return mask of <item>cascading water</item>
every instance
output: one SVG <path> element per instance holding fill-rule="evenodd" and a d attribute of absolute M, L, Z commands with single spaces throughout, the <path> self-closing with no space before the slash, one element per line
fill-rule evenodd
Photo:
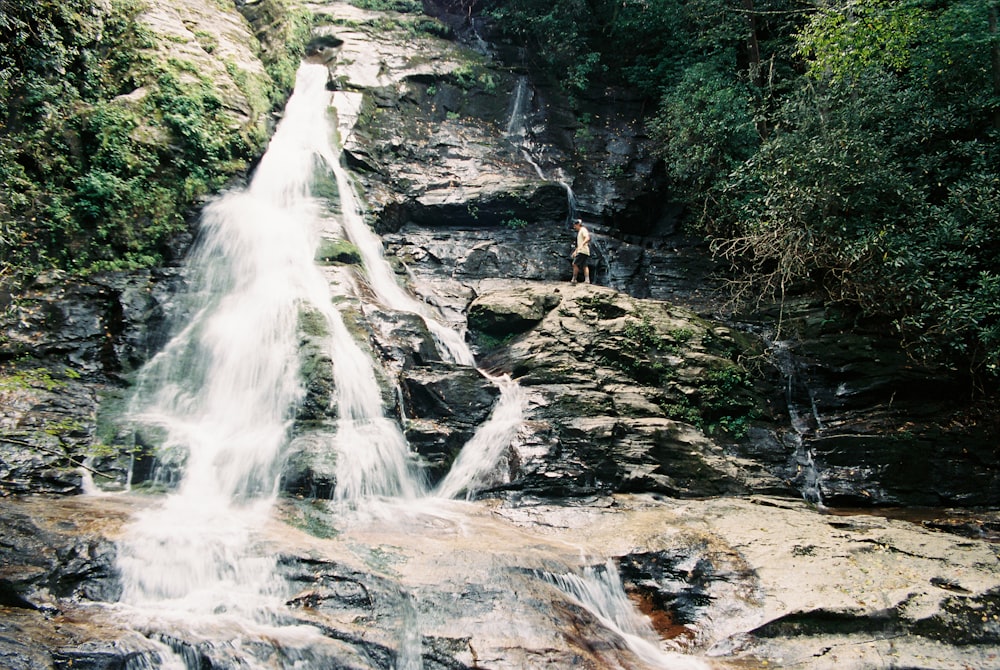
<path fill-rule="evenodd" d="M 351 180 L 335 152 L 328 165 L 336 178 L 341 203 L 343 232 L 359 250 L 372 291 L 388 309 L 420 315 L 438 343 L 446 359 L 461 365 L 475 366 L 475 359 L 462 334 L 445 326 L 429 311 L 426 304 L 417 300 L 400 286 L 391 267 L 384 256 L 382 242 L 366 223 Z M 450 498 L 464 493 L 471 498 L 477 486 L 494 467 L 515 436 L 522 420 L 524 399 L 519 386 L 506 375 L 495 377 L 480 371 L 501 389 L 500 399 L 489 420 L 481 426 L 460 453 L 455 465 L 436 491 L 436 495 Z M 333 96 L 334 110 L 346 109 L 345 117 L 352 117 L 350 110 L 357 107 L 352 98 L 358 94 L 338 93 Z M 340 123 L 341 134 L 349 133 L 349 123 Z"/>
<path fill-rule="evenodd" d="M 543 170 L 530 151 L 530 142 L 527 111 L 530 98 L 529 84 L 527 77 L 520 77 L 516 87 L 506 130 L 506 137 L 516 148 L 524 159 L 533 167 L 540 180 L 548 179 Z M 556 179 L 565 189 L 567 197 L 567 224 L 576 217 L 576 197 L 570 185 L 561 175 Z"/>
<path fill-rule="evenodd" d="M 280 450 L 286 438 L 291 410 L 302 394 L 298 374 L 296 326 L 302 285 L 295 269 L 311 264 L 308 236 L 299 223 L 310 204 L 304 196 L 311 164 L 301 160 L 287 163 L 281 189 L 269 185 L 223 196 L 204 210 L 202 236 L 189 262 L 192 273 L 190 321 L 141 372 L 132 404 L 131 419 L 144 430 L 155 426 L 163 435 L 160 460 L 176 460 L 185 473 L 177 489 L 161 507 L 138 515 L 121 547 L 119 561 L 126 603 L 183 601 L 184 607 L 213 610 L 239 592 L 249 596 L 262 592 L 270 571 L 266 561 L 248 554 L 249 534 L 261 506 L 273 497 L 280 469 Z M 289 101 L 289 116 L 308 108 L 301 95 Z M 296 144 L 284 125 L 275 138 L 275 145 Z"/>
<path fill-rule="evenodd" d="M 786 405 L 788 409 L 791 429 L 785 438 L 794 448 L 793 458 L 797 471 L 794 481 L 801 491 L 804 500 L 822 509 L 824 507 L 819 477 L 812 452 L 807 446 L 804 438 L 822 429 L 823 425 L 817 409 L 813 393 L 801 380 L 788 342 L 784 341 L 772 342 L 773 357 L 786 380 Z"/>
<path fill-rule="evenodd" d="M 242 630 L 250 622 L 268 626 L 268 612 L 283 587 L 275 575 L 275 559 L 256 547 L 255 533 L 269 516 L 283 462 L 283 452 L 296 405 L 303 396 L 298 357 L 299 321 L 305 309 L 321 314 L 328 330 L 327 347 L 338 378 L 336 400 L 337 428 L 332 448 L 344 455 L 339 494 L 350 498 L 368 495 L 412 497 L 423 491 L 408 459 L 406 443 L 396 423 L 386 419 L 370 358 L 356 345 L 331 301 L 328 285 L 313 261 L 317 241 L 318 206 L 308 193 L 317 165 L 330 162 L 328 138 L 323 137 L 330 94 L 325 89 L 327 71 L 323 66 L 303 65 L 282 121 L 248 189 L 224 195 L 205 209 L 201 237 L 189 261 L 192 278 L 188 322 L 141 372 L 129 417 L 142 430 L 161 434 L 160 453 L 184 473 L 176 490 L 159 506 L 136 515 L 119 546 L 118 564 L 123 586 L 122 605 L 176 620 L 210 616 L 216 626 L 225 617 Z"/>
<path fill-rule="evenodd" d="M 481 426 L 470 441 L 464 446 L 448 473 L 436 489 L 437 495 L 447 498 L 454 498 L 464 494 L 470 499 L 500 459 L 504 450 L 513 440 L 523 419 L 524 393 L 520 386 L 508 377 L 504 376 L 494 379 L 500 389 L 501 395 L 500 400 L 489 421 Z"/>
<path fill-rule="evenodd" d="M 613 561 L 609 560 L 602 566 L 585 568 L 582 573 L 546 574 L 539 575 L 576 600 L 610 631 L 619 636 L 623 643 L 643 662 L 654 668 L 669 668 L 673 670 L 705 670 L 705 664 L 700 661 L 666 649 L 654 630 L 648 618 L 638 612 L 625 593 L 619 573 Z"/>
<path fill-rule="evenodd" d="M 387 308 L 398 311 L 414 313 L 422 317 L 448 359 L 462 365 L 475 365 L 474 357 L 460 334 L 438 322 L 428 311 L 425 304 L 420 302 L 404 290 L 397 282 L 391 267 L 384 257 L 381 241 L 366 224 L 351 180 L 339 160 L 339 155 L 333 155 L 328 164 L 335 176 L 341 201 L 343 229 L 348 239 L 358 248 L 366 270 L 367 278 L 374 293 Z M 353 107 L 350 100 L 352 94 L 338 93 L 333 98 L 334 109 Z"/>

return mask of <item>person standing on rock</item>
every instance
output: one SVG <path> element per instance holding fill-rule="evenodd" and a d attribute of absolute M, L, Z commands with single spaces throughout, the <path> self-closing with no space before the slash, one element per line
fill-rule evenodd
<path fill-rule="evenodd" d="M 590 251 L 590 245 L 591 237 L 589 231 L 583 224 L 581 219 L 578 218 L 573 221 L 573 229 L 577 232 L 576 245 L 574 249 L 572 263 L 573 269 L 571 283 L 576 284 L 580 269 L 582 268 L 584 276 L 584 283 L 590 284 L 590 273 L 589 269 Z"/>

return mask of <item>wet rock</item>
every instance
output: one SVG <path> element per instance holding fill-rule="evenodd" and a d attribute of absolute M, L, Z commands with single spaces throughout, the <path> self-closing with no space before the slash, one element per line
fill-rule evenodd
<path fill-rule="evenodd" d="M 287 494 L 309 498 L 328 499 L 332 497 L 336 484 L 336 474 L 335 433 L 332 427 L 327 431 L 311 430 L 294 437 L 288 446 L 286 461 L 282 469 L 281 490 Z"/>
<path fill-rule="evenodd" d="M 116 600 L 121 591 L 114 565 L 115 549 L 113 542 L 101 537 L 81 533 L 79 529 L 86 519 L 60 519 L 55 529 L 44 519 L 37 520 L 18 507 L 0 504 L 0 522 L 4 528 L 5 541 L 0 544 L 0 563 L 4 566 L 0 574 L 9 605 L 34 610 L 51 607 L 51 598 L 107 602 Z"/>
<path fill-rule="evenodd" d="M 54 667 L 51 655 L 23 635 L 22 629 L 14 622 L 12 617 L 6 615 L 0 622 L 0 664 L 9 670 L 50 670 Z"/>
<path fill-rule="evenodd" d="M 949 372 L 920 367 L 907 357 L 893 338 L 880 331 L 878 324 L 859 321 L 855 315 L 839 313 L 809 300 L 797 300 L 785 305 L 787 340 L 774 344 L 772 358 L 787 380 L 787 401 L 791 440 L 798 444 L 797 453 L 810 455 L 806 467 L 824 504 L 835 506 L 995 506 L 1000 500 L 1000 474 L 992 413 L 969 399 L 969 388 Z M 788 478 L 793 478 L 803 462 L 789 461 Z M 754 458 L 767 457 L 759 452 Z"/>
<path fill-rule="evenodd" d="M 370 325 L 370 331 L 380 358 L 396 371 L 437 364 L 443 361 L 432 334 L 421 316 L 411 313 L 390 312 L 375 308 L 367 310 L 365 317 Z"/>
<path fill-rule="evenodd" d="M 530 395 L 525 425 L 510 487 L 542 495 L 584 495 L 612 491 L 654 491 L 676 496 L 732 495 L 747 492 L 751 486 L 781 487 L 780 481 L 756 464 L 725 452 L 718 441 L 708 438 L 704 431 L 715 423 L 732 425 L 768 414 L 767 397 L 740 378 L 735 360 L 754 347 L 750 340 L 740 340 L 733 332 L 712 326 L 691 313 L 657 301 L 643 301 L 595 286 L 537 285 L 528 290 L 506 281 L 480 282 L 480 297 L 472 304 L 499 305 L 498 311 L 509 312 L 508 304 L 534 304 L 524 296 L 561 296 L 557 307 L 543 311 L 541 321 L 522 333 L 524 318 L 515 318 L 515 327 L 505 335 L 497 329 L 498 318 L 491 322 L 493 340 L 505 343 L 483 357 L 484 366 L 511 372 Z"/>
<path fill-rule="evenodd" d="M 405 434 L 412 448 L 425 459 L 427 473 L 433 485 L 446 473 L 456 455 L 474 434 L 478 426 L 487 419 L 499 395 L 497 387 L 476 370 L 468 367 L 441 364 L 434 366 L 414 368 L 403 371 L 401 378 L 404 406 L 406 411 Z"/>
<path fill-rule="evenodd" d="M 330 336 L 324 317 L 315 310 L 303 310 L 299 316 L 300 344 L 299 348 L 300 366 L 305 396 L 296 408 L 296 430 L 301 431 L 311 427 L 320 427 L 328 425 L 336 414 L 335 397 L 335 376 L 330 356 L 325 352 L 325 343 Z"/>
<path fill-rule="evenodd" d="M 558 306 L 563 297 L 550 289 L 526 286 L 522 289 L 505 293 L 487 294 L 473 301 L 468 310 L 468 321 L 471 329 L 495 336 L 506 336 L 515 335 L 523 332 L 540 322 L 549 311 Z"/>
<path fill-rule="evenodd" d="M 619 566 L 627 591 L 639 594 L 648 601 L 647 611 L 668 612 L 670 623 L 674 625 L 696 624 L 707 610 L 712 601 L 711 588 L 713 581 L 724 579 L 732 580 L 732 576 L 716 574 L 717 564 L 704 556 L 692 556 L 686 551 L 678 549 L 660 552 L 631 554 L 620 559 Z"/>

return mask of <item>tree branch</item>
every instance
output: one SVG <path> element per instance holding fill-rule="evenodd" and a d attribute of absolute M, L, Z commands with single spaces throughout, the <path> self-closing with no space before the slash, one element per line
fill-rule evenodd
<path fill-rule="evenodd" d="M 72 464 L 88 471 L 93 474 L 109 479 L 114 479 L 115 477 L 99 471 L 55 449 L 31 443 L 14 438 L 4 436 L 0 438 L 0 442 L 4 442 L 12 444 L 42 451 L 64 458 Z"/>

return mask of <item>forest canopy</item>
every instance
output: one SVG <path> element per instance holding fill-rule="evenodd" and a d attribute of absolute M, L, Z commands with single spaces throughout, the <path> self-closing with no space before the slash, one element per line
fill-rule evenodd
<path fill-rule="evenodd" d="M 797 292 L 815 291 L 893 326 L 913 356 L 985 380 L 1000 377 L 1000 40 L 995 0 L 482 0 L 509 38 L 527 45 L 570 92 L 603 82 L 624 82 L 637 88 L 655 104 L 649 123 L 678 198 L 686 205 L 685 226 L 709 239 L 714 250 L 733 264 L 743 295 L 778 299 Z"/>

